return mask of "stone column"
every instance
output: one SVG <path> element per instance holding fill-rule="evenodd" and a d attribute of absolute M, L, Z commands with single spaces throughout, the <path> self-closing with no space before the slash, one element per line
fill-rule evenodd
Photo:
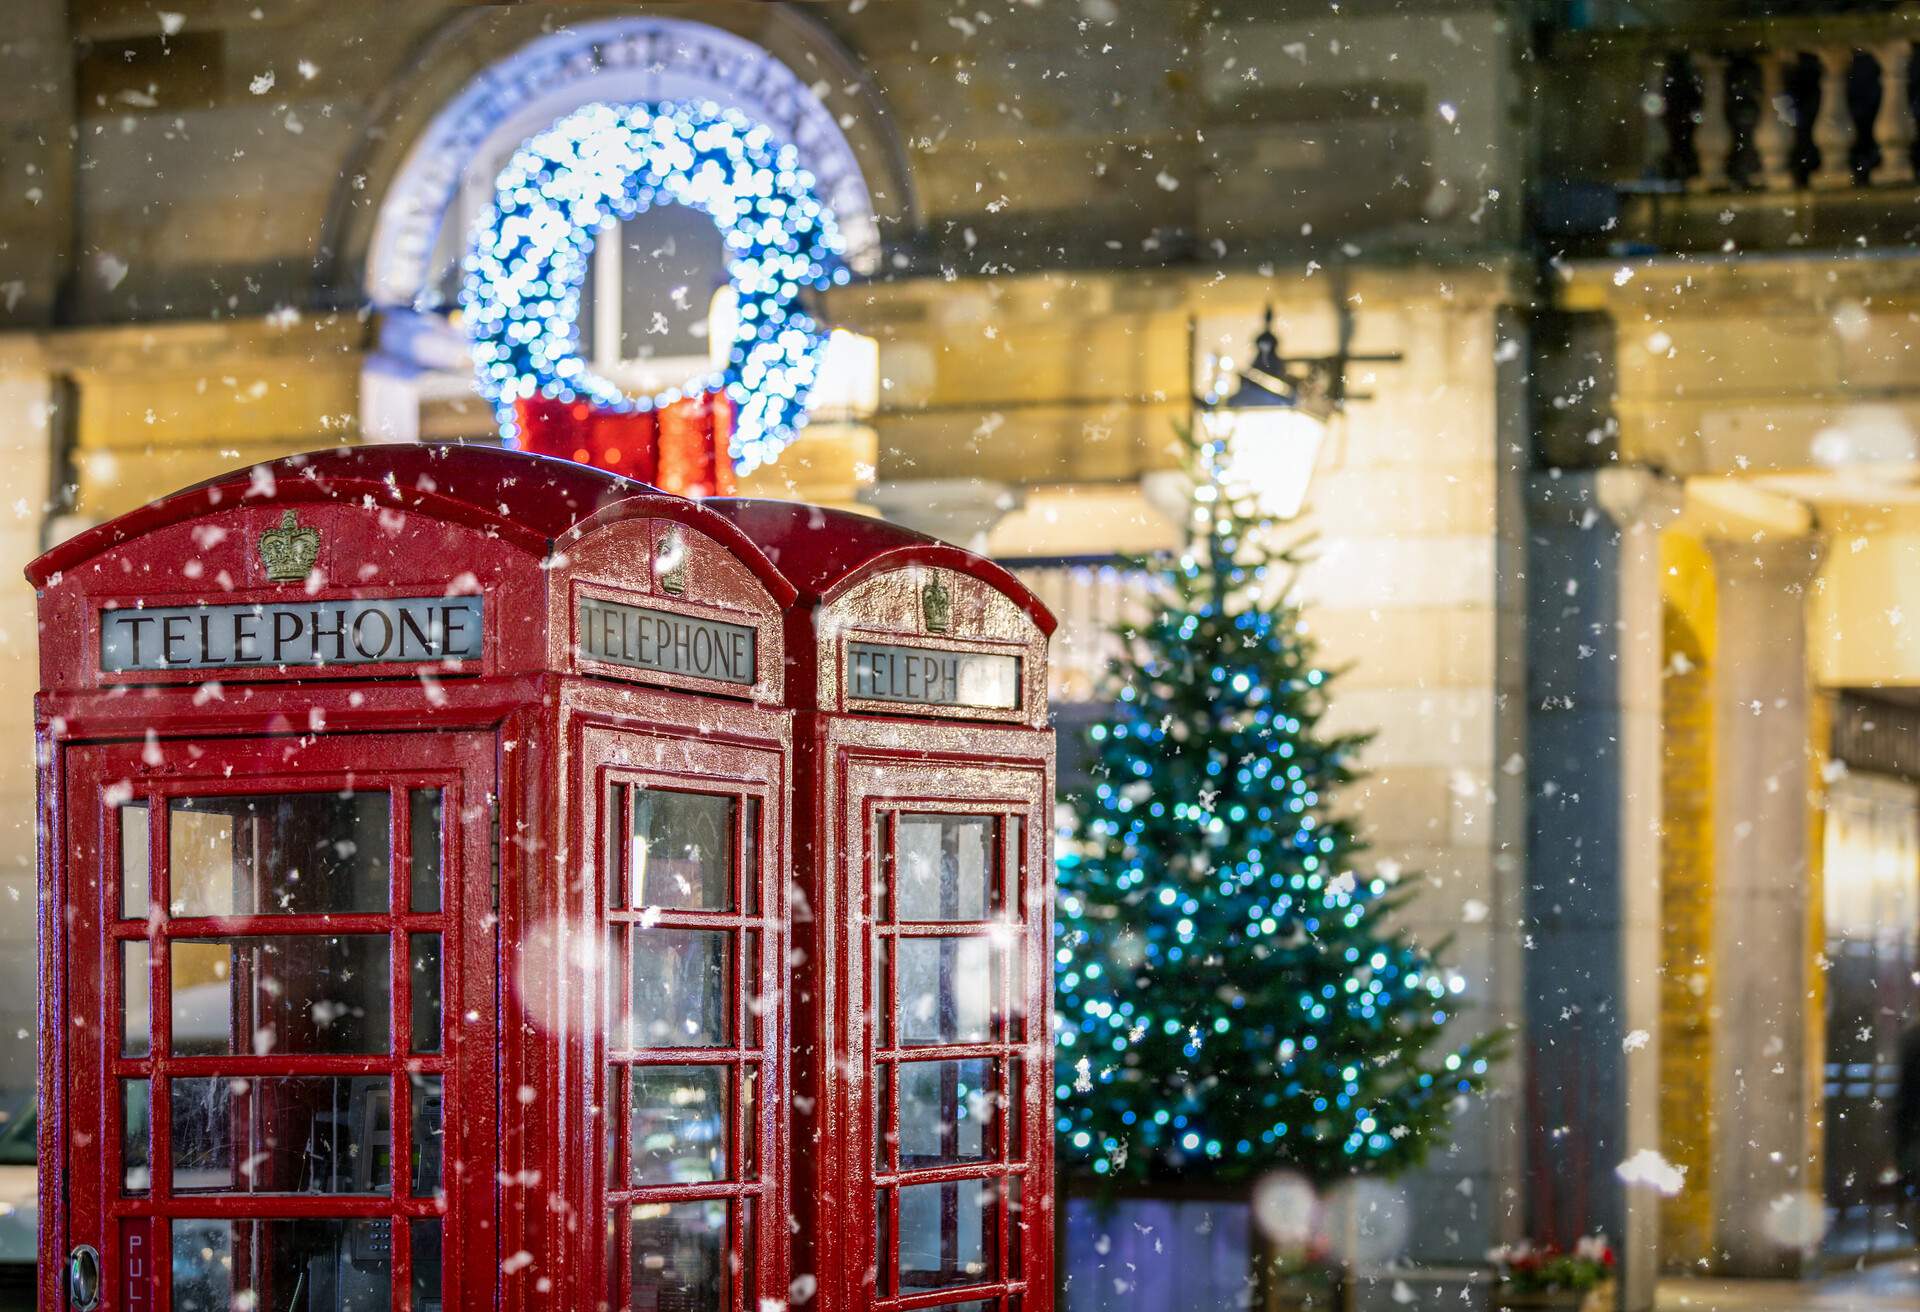
<path fill-rule="evenodd" d="M 1650 1308 L 1658 1262 L 1658 1194 L 1648 1175 L 1658 1149 L 1660 698 L 1662 612 L 1658 534 L 1680 512 L 1679 488 L 1651 471 L 1612 468 L 1535 477 L 1529 489 L 1528 612 L 1529 850 L 1527 864 L 1527 1020 L 1520 1057 L 1528 1063 L 1529 1140 L 1526 1180 L 1530 1234 L 1567 1241 L 1580 1232 L 1605 1231 L 1621 1259 L 1620 1298 L 1623 1309 Z"/>
<path fill-rule="evenodd" d="M 863 494 L 862 500 L 878 509 L 888 519 L 941 540 L 976 551 L 984 551 L 987 533 L 1010 511 L 1020 506 L 1024 494 L 1016 485 L 988 480 L 939 478 L 883 481 Z"/>
<path fill-rule="evenodd" d="M 774 462 L 761 466 L 739 480 L 739 495 L 799 500 L 813 505 L 858 512 L 868 509 L 864 497 L 871 487 L 878 448 L 877 432 L 862 418 L 814 419 L 801 431 L 795 441 Z"/>
<path fill-rule="evenodd" d="M 78 223 L 75 216 L 75 142 L 78 138 L 72 26 L 67 5 L 58 0 L 13 0 L 5 7 L 6 35 L 0 46 L 0 75 L 8 92 L 0 101 L 0 167 L 9 181 L 0 198 L 0 322 L 12 329 L 50 324 L 55 319 L 62 286 L 73 269 Z"/>
<path fill-rule="evenodd" d="M 18 335 L 0 342 L 0 479 L 0 504 L 15 511 L 0 520 L 0 818 L 0 905 L 8 909 L 0 919 L 0 1084 L 16 1088 L 33 1088 L 37 1066 L 35 1045 L 37 984 L 36 931 L 36 760 L 33 701 L 38 681 L 38 632 L 33 591 L 22 576 L 25 565 L 40 554 L 52 480 L 50 471 L 57 427 L 71 427 L 70 396 L 48 367 L 36 340 Z"/>
<path fill-rule="evenodd" d="M 1822 1188 L 1818 1167 L 1821 990 L 1816 975 L 1817 889 L 1813 880 L 1806 601 L 1820 553 L 1813 539 L 1774 538 L 1713 543 L 1717 588 L 1714 991 L 1715 1021 L 1713 1160 L 1717 1257 L 1729 1275 L 1796 1275 L 1813 1255 Z"/>

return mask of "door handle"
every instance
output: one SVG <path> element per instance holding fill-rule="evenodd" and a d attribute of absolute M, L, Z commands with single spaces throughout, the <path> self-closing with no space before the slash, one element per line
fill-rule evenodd
<path fill-rule="evenodd" d="M 70 1252 L 67 1264 L 67 1279 L 69 1303 L 74 1312 L 92 1312 L 100 1303 L 102 1279 L 101 1261 L 98 1251 L 90 1245 L 80 1245 Z"/>

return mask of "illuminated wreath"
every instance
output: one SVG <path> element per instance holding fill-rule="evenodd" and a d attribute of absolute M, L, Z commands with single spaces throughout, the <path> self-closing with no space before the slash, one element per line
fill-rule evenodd
<path fill-rule="evenodd" d="M 835 216 L 817 198 L 792 146 L 778 142 L 767 128 L 708 102 L 585 105 L 523 144 L 498 177 L 493 204 L 477 223 L 460 298 L 482 393 L 494 402 L 504 438 L 513 443 L 520 436 L 516 402 L 536 397 L 587 401 L 603 411 L 653 410 L 702 392 L 724 391 L 735 408 L 730 453 L 742 473 L 774 459 L 801 429 L 827 337 L 801 303 L 801 292 L 847 282 Z M 727 368 L 649 397 L 634 397 L 593 371 L 579 351 L 580 296 L 596 236 L 604 227 L 665 203 L 687 205 L 709 214 L 721 234 L 738 315 Z"/>

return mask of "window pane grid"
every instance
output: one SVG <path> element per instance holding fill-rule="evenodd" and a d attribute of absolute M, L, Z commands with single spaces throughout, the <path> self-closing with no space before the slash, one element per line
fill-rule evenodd
<path fill-rule="evenodd" d="M 650 1306 L 683 1306 L 746 1312 L 751 1307 L 755 1208 L 751 1193 L 655 1201 L 609 1200 L 607 1293 L 612 1308 L 633 1308 L 637 1285 L 649 1280 L 665 1284 L 676 1293 L 691 1291 L 682 1303 L 662 1299 L 659 1284 L 648 1290 Z M 724 1225 L 724 1235 L 707 1262 L 700 1261 L 705 1245 L 674 1244 L 677 1230 L 683 1240 L 710 1233 L 713 1219 Z M 711 1300 L 703 1296 L 710 1291 L 719 1295 Z"/>
<path fill-rule="evenodd" d="M 1018 1220 L 1010 1220 L 1022 1185 L 1022 1171 L 1006 1171 L 998 1173 L 944 1176 L 928 1182 L 883 1183 L 876 1193 L 880 1223 L 877 1227 L 881 1273 L 878 1307 L 898 1308 L 942 1306 L 1024 1290 L 1025 1282 L 1008 1274 L 1018 1270 Z M 903 1197 L 916 1189 L 912 1211 L 903 1211 Z M 918 1268 L 902 1265 L 909 1258 L 924 1263 Z"/>
<path fill-rule="evenodd" d="M 371 1224 L 389 1263 L 392 1306 L 407 1306 L 419 1292 L 438 1293 L 439 1272 L 414 1269 L 414 1236 L 435 1237 L 448 1209 L 438 1138 L 445 1133 L 444 1111 L 416 1105 L 422 1098 L 442 1099 L 450 1064 L 444 1054 L 444 979 L 437 1052 L 410 1056 L 418 1000 L 423 1025 L 434 1010 L 416 997 L 415 979 L 445 971 L 445 948 L 452 921 L 443 895 L 424 886 L 429 876 L 443 883 L 452 807 L 439 808 L 431 870 L 413 868 L 414 833 L 425 834 L 412 802 L 424 790 L 451 800 L 452 780 L 421 790 L 417 778 L 405 785 L 364 782 L 355 791 L 382 797 L 387 808 L 386 905 L 375 911 L 175 915 L 169 814 L 172 796 L 202 796 L 206 780 L 144 790 L 145 795 L 108 810 L 114 829 L 108 849 L 124 882 L 106 905 L 122 914 L 105 925 L 110 963 L 105 992 L 110 1015 L 128 1016 L 122 952 L 136 945 L 145 950 L 146 1053 L 110 1056 L 107 1070 L 119 1092 L 108 1119 L 105 1148 L 121 1168 L 109 1209 L 116 1215 L 159 1218 L 166 1233 L 157 1237 L 166 1252 L 183 1212 L 204 1220 L 305 1230 L 323 1224 Z M 350 934 L 385 940 L 387 1007 L 385 1048 L 360 1054 L 282 1052 L 176 1055 L 173 978 L 177 941 L 341 939 Z M 379 1187 L 367 1192 L 336 1193 L 294 1188 L 184 1193 L 174 1185 L 174 1081 L 184 1079 L 246 1081 L 250 1101 L 267 1081 L 371 1079 L 386 1085 L 386 1141 L 371 1164 Z M 146 851 L 130 855 L 125 848 L 136 827 L 125 819 L 133 809 L 146 812 Z M 230 850 L 237 863 L 253 855 L 259 835 L 235 833 Z M 252 899 L 278 870 L 255 869 Z M 311 1141 L 279 1142 L 279 1152 L 307 1153 Z M 249 1126 L 249 1138 L 233 1141 L 232 1154 L 255 1145 L 256 1127 Z M 311 795 L 311 786 L 294 793 L 219 794 L 223 797 Z M 174 1302 L 164 1279 L 156 1291 L 162 1308 Z M 416 970 L 415 956 L 431 947 L 431 962 Z M 273 821 L 253 816 L 254 828 Z"/>
<path fill-rule="evenodd" d="M 1011 1307 L 1019 1300 L 1019 1223 L 1013 1208 L 1029 1165 L 1017 1157 L 1023 1106 L 1025 970 L 1029 939 L 1021 920 L 1025 907 L 1024 816 L 1003 812 L 887 810 L 878 815 L 879 876 L 870 892 L 877 1022 L 874 1055 L 880 1140 L 875 1171 L 880 1309 Z M 985 954 L 989 982 L 984 997 L 965 993 L 965 979 L 978 976 L 974 964 L 960 958 Z M 914 1100 L 915 1146 L 903 1139 L 902 1107 Z M 976 1096 L 970 1086 L 984 1068 L 989 1078 Z M 910 974 L 912 998 L 902 995 L 902 974 Z M 915 1204 L 903 1219 L 903 1194 Z M 903 1238 L 913 1259 L 903 1268 Z M 923 1129 L 930 1122 L 937 1127 L 929 1141 Z M 966 1122 L 985 1116 L 977 1130 Z"/>
<path fill-rule="evenodd" d="M 746 1307 L 754 1240 L 751 1231 L 753 1200 L 772 1196 L 760 1157 L 765 1069 L 764 1029 L 754 1000 L 765 990 L 762 938 L 772 928 L 762 911 L 761 798 L 743 793 L 654 789 L 657 798 L 725 798 L 729 836 L 719 857 L 729 868 L 722 886 L 690 856 L 711 845 L 711 827 L 688 829 L 704 808 L 683 802 L 678 814 L 638 800 L 649 783 L 608 777 L 601 854 L 608 928 L 608 1089 L 606 1175 L 608 1295 L 616 1308 L 632 1306 L 636 1280 L 649 1273 L 662 1280 L 696 1279 L 680 1269 L 696 1257 L 699 1281 L 712 1273 L 704 1264 L 716 1255 L 729 1309 Z M 697 1135 L 674 1133 L 671 1113 L 661 1120 L 679 1158 L 643 1156 L 634 1139 L 637 1102 L 682 1095 L 696 1120 L 717 1091 L 707 1071 L 717 1072 L 723 1106 L 722 1142 L 700 1154 Z M 716 906 L 646 906 L 633 865 L 642 858 L 676 864 L 669 875 L 654 869 L 651 884 L 670 900 L 706 900 Z M 715 1255 L 708 1246 L 717 1238 L 689 1220 L 700 1205 L 725 1207 L 725 1244 Z M 646 1082 L 645 1072 L 685 1068 L 686 1089 Z M 636 1233 L 663 1245 L 676 1235 L 674 1251 L 635 1251 Z M 711 1170 L 716 1179 L 658 1179 L 659 1174 L 680 1170 L 696 1176 Z M 636 832 L 636 825 L 664 838 L 651 850 Z M 656 962 L 644 960 L 649 950 L 669 954 Z M 721 980 L 708 962 L 724 961 Z M 654 1002 L 646 1009 L 637 989 Z"/>
<path fill-rule="evenodd" d="M 385 912 L 328 914 L 324 913 L 227 916 L 173 916 L 165 908 L 171 903 L 171 878 L 168 825 L 150 825 L 147 879 L 153 906 L 150 920 L 120 920 L 107 927 L 110 939 L 118 943 L 146 941 L 150 944 L 151 998 L 167 996 L 152 990 L 170 983 L 169 945 L 175 940 L 218 940 L 380 934 L 390 938 L 391 1035 L 405 1034 L 411 1028 L 410 999 L 413 972 L 410 965 L 411 937 L 447 933 L 451 918 L 443 912 L 410 911 L 408 882 L 393 876 L 390 871 L 408 869 L 411 856 L 409 825 L 389 825 L 389 906 Z M 154 1030 L 169 1026 L 171 1007 L 154 1007 L 151 1023 Z M 388 790 L 390 807 L 404 807 L 408 790 L 397 786 Z M 140 798 L 122 808 L 157 806 L 165 798 L 157 793 L 151 798 Z M 170 1045 L 153 1044 L 156 1057 L 171 1057 Z"/>

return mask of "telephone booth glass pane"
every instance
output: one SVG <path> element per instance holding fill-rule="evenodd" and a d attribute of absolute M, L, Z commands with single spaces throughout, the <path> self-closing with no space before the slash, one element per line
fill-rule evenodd
<path fill-rule="evenodd" d="M 953 1061 L 899 1063 L 894 1067 L 897 1092 L 900 1164 L 905 1170 L 984 1161 L 994 1154 L 990 1132 L 996 1095 L 992 1087 L 992 1061 L 976 1058 Z"/>
<path fill-rule="evenodd" d="M 125 940 L 121 944 L 122 1031 L 121 1053 L 124 1057 L 146 1057 L 150 1049 L 150 952 L 147 940 Z"/>
<path fill-rule="evenodd" d="M 683 1309 L 687 1312 L 721 1312 L 735 1306 L 726 1299 L 729 1246 L 728 1205 L 719 1199 L 679 1203 L 640 1204 L 631 1211 L 631 1249 L 632 1309 Z"/>
<path fill-rule="evenodd" d="M 1003 881 L 1002 904 L 1017 917 L 1024 917 L 1027 911 L 1024 897 L 1023 864 L 1023 822 L 1020 816 L 1010 816 L 1006 818 L 1005 835 L 1002 845 L 1002 868 Z"/>
<path fill-rule="evenodd" d="M 176 1312 L 231 1312 L 235 1309 L 301 1308 L 334 1312 L 383 1312 L 391 1307 L 392 1221 L 379 1218 L 314 1218 L 297 1220 L 175 1220 L 172 1224 L 172 1306 Z"/>
<path fill-rule="evenodd" d="M 737 797 L 642 788 L 633 795 L 629 883 L 632 906 L 721 911 L 733 909 Z"/>
<path fill-rule="evenodd" d="M 990 940 L 985 937 L 896 938 L 898 993 L 895 1012 L 901 1041 L 907 1044 L 943 1044 L 985 1042 L 992 1038 L 993 956 Z"/>
<path fill-rule="evenodd" d="M 442 823 L 442 789 L 415 789 L 409 793 L 409 874 L 410 908 L 415 913 L 431 914 L 441 911 Z"/>
<path fill-rule="evenodd" d="M 411 964 L 411 1051 L 424 1054 L 441 1051 L 442 991 L 441 934 L 414 934 L 409 937 L 409 953 Z"/>
<path fill-rule="evenodd" d="M 744 894 L 743 911 L 749 915 L 760 915 L 760 890 L 759 846 L 754 837 L 760 833 L 760 800 L 754 796 L 744 799 L 744 813 L 740 831 L 743 837 L 740 847 L 741 878 L 740 884 Z"/>
<path fill-rule="evenodd" d="M 997 1278 L 993 1261 L 994 1244 L 990 1221 L 995 1180 L 981 1179 L 908 1186 L 898 1190 L 899 1236 L 899 1289 L 904 1292 L 980 1283 Z"/>
<path fill-rule="evenodd" d="M 987 918 L 999 821 L 997 817 L 950 815 L 902 815 L 898 821 L 895 872 L 896 921 L 977 921 Z"/>
<path fill-rule="evenodd" d="M 171 956 L 172 1051 L 175 1055 L 376 1054 L 389 1050 L 390 939 L 383 935 L 298 935 L 174 941 Z"/>
<path fill-rule="evenodd" d="M 440 1075 L 413 1075 L 411 1081 L 412 1156 L 410 1175 L 412 1197 L 431 1199 L 443 1191 L 444 1123 L 444 1077 Z"/>
<path fill-rule="evenodd" d="M 150 1130 L 150 1082 L 146 1079 L 126 1079 L 121 1082 L 121 1136 L 123 1188 L 130 1194 L 145 1194 L 150 1187 L 151 1179 L 149 1142 Z"/>
<path fill-rule="evenodd" d="M 168 809 L 172 915 L 177 917 L 386 912 L 389 905 L 389 801 L 384 791 L 186 798 L 173 800 Z"/>
<path fill-rule="evenodd" d="M 728 1179 L 727 1144 L 729 1129 L 728 1067 L 720 1066 L 670 1066 L 634 1066 L 631 1077 L 631 1182 L 635 1185 L 704 1183 Z"/>
<path fill-rule="evenodd" d="M 119 807 L 119 827 L 121 886 L 120 914 L 123 919 L 145 919 L 148 914 L 150 892 L 149 847 L 149 810 L 144 802 Z"/>
<path fill-rule="evenodd" d="M 311 1076 L 250 1078 L 218 1077 L 172 1079 L 172 1189 L 177 1193 L 387 1194 L 391 1192 L 392 1132 L 388 1078 Z"/>
<path fill-rule="evenodd" d="M 638 1048 L 723 1046 L 730 1041 L 731 958 L 735 936 L 732 932 L 683 929 L 638 929 L 632 935 L 633 968 L 631 1045 Z"/>
<path fill-rule="evenodd" d="M 415 1220 L 410 1223 L 412 1300 L 414 1312 L 438 1312 L 442 1302 L 442 1223 L 436 1219 Z"/>

